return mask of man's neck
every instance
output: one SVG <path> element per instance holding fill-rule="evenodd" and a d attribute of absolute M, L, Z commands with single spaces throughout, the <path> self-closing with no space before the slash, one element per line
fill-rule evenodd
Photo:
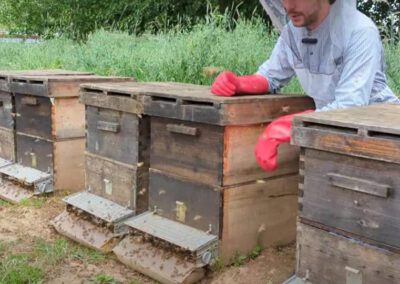
<path fill-rule="evenodd" d="M 306 27 L 308 31 L 311 31 L 315 29 L 319 26 L 321 25 L 328 15 L 330 10 L 330 4 L 325 2 L 325 4 L 321 5 L 321 8 L 315 20 L 307 26 Z"/>

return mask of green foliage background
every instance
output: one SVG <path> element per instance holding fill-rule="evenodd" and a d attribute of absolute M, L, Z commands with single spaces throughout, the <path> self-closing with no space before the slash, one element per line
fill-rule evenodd
<path fill-rule="evenodd" d="M 248 19 L 255 15 L 260 16 L 266 21 L 268 20 L 258 0 L 206 0 L 89 0 L 0 0 L 0 24 L 12 32 L 18 34 L 37 34 L 47 37 L 51 37 L 62 34 L 75 39 L 85 39 L 90 32 L 100 29 L 125 31 L 131 34 L 137 34 L 147 31 L 157 31 L 170 29 L 176 27 L 190 29 L 211 11 L 223 13 L 227 10 L 234 11 L 229 15 L 232 21 L 239 15 Z M 395 25 L 392 31 L 398 32 L 399 25 L 398 16 L 400 9 L 400 1 L 396 0 L 379 1 L 375 0 L 359 1 L 359 9 L 373 18 L 379 25 L 386 26 L 390 23 Z M 393 15 L 397 15 L 397 20 L 393 19 Z"/>

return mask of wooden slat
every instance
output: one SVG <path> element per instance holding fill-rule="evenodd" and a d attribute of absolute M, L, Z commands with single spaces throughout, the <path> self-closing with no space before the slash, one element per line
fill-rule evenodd
<path fill-rule="evenodd" d="M 295 240 L 296 230 L 297 204 L 297 189 L 298 175 L 288 175 L 282 177 L 274 178 L 237 186 L 228 189 L 224 189 L 223 208 L 222 236 L 220 246 L 220 257 L 227 262 L 234 256 L 236 251 L 239 251 L 240 255 L 246 255 L 257 246 L 264 248 L 285 245 Z"/>
<path fill-rule="evenodd" d="M 0 90 L 7 92 L 11 92 L 10 87 L 10 78 L 13 76 L 21 76 L 25 75 L 30 76 L 41 76 L 70 75 L 90 75 L 93 73 L 87 72 L 75 71 L 56 69 L 53 69 L 49 70 L 0 70 Z"/>
<path fill-rule="evenodd" d="M 356 270 L 359 270 L 362 275 L 363 284 L 372 284 L 381 283 L 394 284 L 400 282 L 400 254 L 397 254 L 361 243 L 356 240 L 347 239 L 339 235 L 332 234 L 328 232 L 298 222 L 297 246 L 298 248 L 298 254 L 296 274 L 298 278 L 305 278 L 311 283 L 346 283 L 346 267 Z"/>
<path fill-rule="evenodd" d="M 84 190 L 85 182 L 84 154 L 85 142 L 85 138 L 79 138 L 75 139 L 71 139 L 54 142 L 54 146 L 53 150 L 54 156 L 54 166 L 53 170 L 54 190 L 66 190 L 72 193 Z"/>
<path fill-rule="evenodd" d="M 362 136 L 352 133 L 340 132 L 329 129 L 319 129 L 297 126 L 293 126 L 291 143 L 298 146 L 346 154 L 361 157 L 369 158 L 377 160 L 398 163 L 400 163 L 400 141 L 397 137 L 383 136 L 374 137 L 366 136 Z"/>
<path fill-rule="evenodd" d="M 400 247 L 400 209 L 399 205 L 400 180 L 399 175 L 400 165 L 337 154 L 307 149 L 305 153 L 305 168 L 304 193 L 300 215 L 303 218 L 314 221 L 358 235 L 393 246 Z M 389 186 L 390 190 L 387 198 L 380 196 L 372 195 L 365 190 L 365 183 L 356 184 L 358 190 L 351 190 L 338 187 L 332 183 L 330 176 L 332 174 L 366 180 L 370 183 Z"/>
<path fill-rule="evenodd" d="M 15 161 L 15 131 L 7 128 L 0 127 L 0 158 L 10 161 Z"/>
<path fill-rule="evenodd" d="M 87 75 L 76 75 L 72 76 L 63 75 L 41 76 L 25 76 L 22 75 L 18 76 L 11 76 L 10 89 L 13 93 L 27 94 L 36 96 L 57 97 L 78 97 L 80 85 L 89 82 L 117 82 L 134 81 L 134 78 L 116 77 L 107 77 Z"/>
<path fill-rule="evenodd" d="M 349 127 L 358 129 L 362 128 L 367 130 L 400 135 L 400 116 L 398 115 L 400 111 L 400 104 L 376 104 L 362 107 L 358 107 L 314 113 L 298 116 L 295 120 L 294 124 L 298 125 L 299 123 L 312 122 L 328 125 L 335 126 Z"/>
<path fill-rule="evenodd" d="M 149 115 L 158 116 L 217 125 L 243 125 L 257 123 L 269 122 L 283 115 L 294 113 L 314 108 L 314 104 L 312 100 L 306 96 L 282 95 L 246 96 L 220 97 L 212 94 L 207 90 L 197 90 L 191 92 L 183 89 L 179 92 L 173 93 L 174 89 L 152 88 L 146 86 L 147 92 L 142 92 L 145 94 L 144 103 L 144 112 Z"/>
<path fill-rule="evenodd" d="M 120 205 L 135 210 L 137 214 L 148 209 L 148 168 L 144 167 L 139 167 L 131 165 L 125 164 L 88 153 L 87 152 L 85 161 L 86 179 L 86 189 L 92 193 L 112 201 Z"/>

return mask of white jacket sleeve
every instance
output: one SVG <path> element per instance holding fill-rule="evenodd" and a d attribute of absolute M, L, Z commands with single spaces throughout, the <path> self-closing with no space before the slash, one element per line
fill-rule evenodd
<path fill-rule="evenodd" d="M 290 50 L 282 38 L 280 37 L 271 54 L 270 58 L 264 63 L 259 67 L 257 74 L 265 77 L 269 84 L 269 93 L 276 93 L 280 91 L 280 88 L 286 85 L 294 75 L 294 70 L 290 65 L 288 59 L 288 55 Z"/>

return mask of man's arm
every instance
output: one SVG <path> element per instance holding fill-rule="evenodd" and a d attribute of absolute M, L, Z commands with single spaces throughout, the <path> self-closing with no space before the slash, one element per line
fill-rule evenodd
<path fill-rule="evenodd" d="M 361 106 L 368 105 L 370 98 L 376 73 L 381 63 L 381 57 L 382 47 L 378 31 L 375 28 L 371 27 L 355 32 L 352 37 L 349 45 L 344 53 L 343 64 L 343 70 L 335 90 L 335 101 L 316 111 L 324 111 L 334 109 L 338 109 L 356 106 Z"/>
<path fill-rule="evenodd" d="M 273 50 L 269 59 L 259 67 L 257 74 L 262 76 L 266 78 L 269 84 L 269 93 L 275 93 L 279 92 L 281 88 L 288 84 L 288 83 L 295 73 L 288 60 L 288 56 L 292 56 L 292 52 L 288 46 L 280 36 L 278 41 Z"/>

